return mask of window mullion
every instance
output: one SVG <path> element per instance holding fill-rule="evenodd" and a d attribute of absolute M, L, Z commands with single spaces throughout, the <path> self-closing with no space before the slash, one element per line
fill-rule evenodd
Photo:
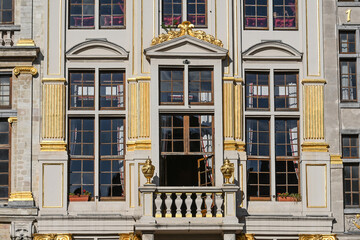
<path fill-rule="evenodd" d="M 189 133 L 189 117 L 190 116 L 186 115 L 184 117 L 183 127 L 184 135 L 184 145 L 185 143 L 184 149 L 184 153 L 189 153 L 190 151 L 190 145 L 189 147 L 190 143 L 189 138 L 190 138 Z"/>
<path fill-rule="evenodd" d="M 270 197 L 271 201 L 275 201 L 276 199 L 271 197 L 273 195 L 276 193 L 276 171 L 275 152 L 275 117 L 273 114 L 270 118 L 270 132 L 269 130 L 270 138 L 270 171 L 269 169 L 270 175 Z"/>
<path fill-rule="evenodd" d="M 188 3 L 187 5 L 187 0 L 183 0 L 182 3 L 182 19 L 186 19 L 186 21 L 188 21 L 187 14 L 187 7 Z M 194 24 L 193 22 L 192 24 Z"/>
<path fill-rule="evenodd" d="M 189 67 L 188 65 L 184 65 L 184 73 L 183 77 L 184 81 L 183 87 L 184 95 L 183 100 L 184 98 L 184 105 L 185 107 L 189 107 L 189 75 L 188 77 L 189 73 Z"/>
<path fill-rule="evenodd" d="M 96 112 L 94 118 L 95 116 L 94 123 L 95 121 L 94 132 L 94 176 L 94 193 L 95 197 L 94 200 L 97 201 L 99 200 L 98 195 L 99 197 L 99 174 L 100 170 L 99 168 L 100 164 L 99 145 L 99 140 L 100 134 L 99 129 L 99 116 L 97 112 Z"/>

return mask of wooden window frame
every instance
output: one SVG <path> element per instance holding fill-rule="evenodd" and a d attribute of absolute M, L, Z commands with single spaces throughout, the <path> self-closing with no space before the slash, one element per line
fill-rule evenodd
<path fill-rule="evenodd" d="M 74 71 L 69 71 L 69 109 L 72 110 L 95 110 L 95 84 L 96 86 L 95 71 L 93 70 L 83 70 L 85 71 L 77 70 L 72 70 Z M 71 95 L 71 91 L 74 85 L 72 82 L 71 75 L 73 74 L 81 74 L 82 76 L 81 83 L 81 87 L 87 86 L 89 87 L 93 86 L 94 90 L 93 101 L 93 106 L 91 107 L 83 107 L 83 104 L 84 102 L 83 98 L 91 95 L 83 95 L 83 91 L 82 90 L 82 95 Z M 91 85 L 84 85 L 84 79 L 83 74 L 85 73 L 92 73 L 93 75 L 93 84 Z M 81 107 L 73 107 L 71 106 L 73 102 L 72 99 L 74 97 L 80 97 L 81 99 Z"/>
<path fill-rule="evenodd" d="M 254 5 L 250 4 L 246 4 L 246 0 L 244 0 L 243 10 L 244 22 L 244 29 L 247 30 L 269 30 L 269 1 L 271 0 L 267 0 L 267 6 L 266 4 L 267 12 L 266 19 L 267 27 L 259 27 L 258 28 L 257 23 L 258 18 L 257 11 L 256 9 L 255 11 L 255 15 L 251 16 L 246 15 L 246 6 L 255 6 L 255 9 L 259 6 L 266 6 L 264 5 L 259 5 L 257 4 L 257 0 L 254 1 L 256 1 Z M 256 26 L 247 26 L 246 24 L 246 20 L 249 18 L 255 18 L 256 24 Z"/>
<path fill-rule="evenodd" d="M 95 4 L 96 6 L 95 0 L 93 0 L 93 4 L 85 3 L 84 4 L 84 0 L 81 0 L 81 3 L 71 3 L 71 0 L 69 2 L 68 18 L 69 24 L 69 29 L 95 29 Z M 94 12 L 92 16 L 93 18 L 94 23 L 93 26 L 85 26 L 83 25 L 84 17 L 87 17 L 85 16 L 84 15 L 84 5 L 92 5 L 94 9 Z M 81 25 L 79 26 L 74 25 L 73 27 L 71 24 L 71 17 L 74 17 L 72 16 L 79 16 L 81 19 Z M 74 15 L 71 12 L 71 7 L 72 5 L 79 6 L 81 6 L 82 10 L 81 11 L 81 15 L 76 14 Z"/>
<path fill-rule="evenodd" d="M 11 109 L 12 107 L 12 75 L 11 73 L 5 74 L 6 73 L 2 74 L 1 72 L 1 76 L 9 76 L 9 85 L 2 85 L 0 81 L 0 91 L 2 86 L 9 86 L 9 95 L 4 95 L 0 95 L 0 98 L 4 96 L 8 96 L 9 98 L 9 105 L 0 105 L 0 109 Z M 1 94 L 1 91 L 0 93 Z"/>
<path fill-rule="evenodd" d="M 171 116 L 172 118 L 172 122 L 171 127 L 162 127 L 160 122 L 160 129 L 159 134 L 160 134 L 159 138 L 160 142 L 160 155 L 206 155 L 210 154 L 214 155 L 215 153 L 215 149 L 214 151 L 215 145 L 214 118 L 214 114 L 206 114 L 200 113 L 202 114 L 160 114 L 160 116 Z M 190 142 L 195 141 L 199 140 L 200 139 L 191 140 L 190 137 L 190 128 L 199 128 L 200 135 L 201 137 L 201 125 L 198 127 L 191 127 L 190 124 L 190 116 L 211 116 L 212 118 L 211 126 L 212 132 L 212 152 L 192 152 L 190 149 Z M 175 139 L 178 140 L 182 140 L 183 142 L 183 147 L 184 151 L 180 152 L 165 152 L 161 151 L 161 145 L 163 141 L 171 142 L 172 144 L 172 150 L 174 149 L 173 146 L 174 139 L 173 136 L 173 116 L 182 116 L 183 118 L 183 127 L 176 127 L 176 129 L 183 129 L 183 139 Z M 161 128 L 171 128 L 172 130 L 172 139 L 170 140 L 166 139 L 162 139 L 161 132 Z"/>
<path fill-rule="evenodd" d="M 353 31 L 349 30 L 345 31 L 341 30 L 340 32 L 339 30 L 339 54 L 356 54 L 356 31 Z M 346 34 L 346 42 L 342 42 L 346 44 L 348 50 L 350 44 L 354 44 L 354 52 L 342 52 L 342 49 L 341 44 L 342 46 L 341 36 L 342 34 Z M 354 42 L 350 42 L 349 39 L 349 34 L 353 34 L 354 36 Z"/>
<path fill-rule="evenodd" d="M 344 134 L 341 139 L 342 143 L 342 157 L 348 159 L 358 159 L 359 157 L 359 136 L 356 134 Z M 344 156 L 344 149 L 348 147 L 350 156 Z M 354 138 L 356 139 L 356 145 L 352 145 L 351 143 L 351 139 Z M 356 149 L 357 155 L 352 155 L 352 149 Z M 344 142 L 345 139 L 343 138 L 347 138 L 348 145 L 345 145 Z"/>
<path fill-rule="evenodd" d="M 359 169 L 360 169 L 359 163 L 344 163 L 344 207 L 347 208 L 359 208 L 360 206 L 360 173 Z M 357 171 L 358 176 L 357 178 L 353 178 L 353 167 L 357 167 L 358 169 L 358 173 Z M 354 194 L 358 194 L 359 198 L 358 200 L 359 204 L 355 205 L 353 204 L 354 200 Z M 346 195 L 347 195 L 350 194 L 350 200 L 351 204 L 349 205 L 346 204 Z M 357 181 L 358 183 L 358 187 L 357 185 L 358 190 L 353 190 L 353 185 L 354 181 Z M 349 173 L 350 177 L 347 178 L 345 172 L 348 167 L 349 169 Z M 346 186 L 349 186 L 350 190 L 351 191 L 347 191 L 346 189 Z M 346 182 L 349 181 L 350 183 L 350 185 Z"/>
<path fill-rule="evenodd" d="M 278 108 L 276 105 L 276 99 L 279 98 L 284 98 L 285 100 L 285 107 L 290 99 L 295 97 L 289 97 L 289 94 L 284 95 L 284 97 L 276 96 L 274 91 L 274 106 L 275 111 L 298 111 L 299 109 L 299 76 L 298 72 L 274 72 L 274 90 L 278 86 L 284 86 L 286 90 L 287 84 L 287 74 L 296 74 L 296 103 L 297 107 L 295 108 L 286 108 L 288 107 L 282 108 Z M 276 85 L 275 80 L 275 75 L 278 74 L 284 74 L 284 77 L 285 85 Z"/>
<path fill-rule="evenodd" d="M 200 93 L 198 94 L 205 93 L 209 93 L 207 92 L 202 92 L 201 89 L 201 83 L 205 82 L 206 81 L 202 81 L 201 76 L 199 76 L 199 80 L 190 80 L 190 72 L 193 71 L 199 71 L 206 70 L 211 72 L 211 94 L 211 102 L 200 102 L 202 101 L 195 102 L 191 102 L 190 99 L 188 99 L 188 103 L 191 105 L 214 105 L 214 73 L 212 68 L 189 68 L 188 73 L 188 84 L 189 88 L 188 93 L 189 94 L 188 98 L 189 98 L 191 93 Z M 192 81 L 197 82 L 199 82 L 199 91 L 190 91 L 190 84 Z M 208 82 L 207 80 L 206 82 Z"/>
<path fill-rule="evenodd" d="M 101 17 L 103 16 L 107 16 L 111 18 L 115 17 L 114 16 L 113 11 L 113 6 L 116 4 L 111 0 L 111 4 L 102 3 L 102 0 L 99 0 L 99 28 L 102 29 L 125 29 L 126 27 L 126 0 L 122 0 L 123 2 L 123 14 L 119 14 L 115 15 L 117 16 L 123 17 L 123 24 L 121 25 L 115 25 L 111 24 L 110 26 L 102 25 L 101 24 Z M 101 6 L 104 5 L 111 5 L 111 14 L 109 15 L 102 15 L 101 12 Z"/>
<path fill-rule="evenodd" d="M 258 108 L 260 107 L 253 108 L 249 108 L 246 103 L 246 99 L 251 98 L 255 99 L 257 103 L 257 106 L 259 106 L 258 101 L 259 103 L 259 99 L 265 99 L 265 97 L 258 97 L 261 96 L 257 94 L 256 96 L 248 96 L 247 94 L 248 80 L 247 82 L 245 78 L 245 107 L 247 111 L 269 111 L 270 109 L 270 98 L 271 94 L 270 89 L 270 72 L 268 71 L 262 71 L 256 72 L 250 71 L 246 71 L 245 73 L 245 77 L 248 73 L 257 75 L 256 76 L 256 85 L 253 85 L 257 88 L 260 86 L 268 86 L 268 97 L 267 95 L 268 103 L 268 107 L 266 108 Z M 259 73 L 267 73 L 268 79 L 268 84 L 266 85 L 260 85 L 258 84 L 259 80 Z"/>
<path fill-rule="evenodd" d="M 13 25 L 14 23 L 14 0 L 9 0 L 12 2 L 11 15 L 11 22 L 4 22 L 2 18 L 0 20 L 0 24 L 3 25 Z M 3 5 L 0 5 L 1 16 L 3 16 L 3 12 L 5 11 L 9 11 L 11 9 L 3 9 Z M 3 4 L 5 3 L 3 2 L 2 2 Z"/>
<path fill-rule="evenodd" d="M 0 160 L 0 162 L 8 162 L 8 173 L 7 171 L 8 179 L 8 184 L 6 185 L 1 185 L 2 187 L 6 186 L 8 189 L 8 193 L 7 197 L 3 198 L 0 198 L 0 201 L 4 201 L 3 200 L 7 201 L 9 197 L 11 190 L 11 140 L 12 142 L 11 135 L 12 127 L 10 123 L 9 124 L 6 118 L 0 118 L 0 121 L 6 122 L 8 125 L 8 144 L 0 144 L 0 149 L 3 149 L 8 150 L 8 160 Z M 7 132 L 3 132 L 1 133 L 5 133 Z M 3 174 L 2 172 L 1 174 Z"/>
<path fill-rule="evenodd" d="M 276 27 L 275 24 L 275 12 L 274 10 L 275 4 L 274 0 L 273 1 L 273 29 L 276 30 L 298 30 L 298 0 L 295 0 L 295 26 L 293 27 L 285 27 L 285 24 L 284 25 L 284 27 Z M 290 6 L 289 5 L 283 4 L 279 5 L 275 5 L 278 6 L 282 6 L 284 9 L 284 16 L 280 16 L 283 18 L 284 23 L 286 22 L 286 17 L 285 10 L 286 6 Z"/>
<path fill-rule="evenodd" d="M 161 19 L 163 27 L 164 26 L 175 26 L 182 23 L 183 19 L 184 19 L 183 16 L 184 13 L 183 8 L 183 0 L 181 0 L 181 3 L 175 3 L 181 5 L 181 14 L 179 16 L 180 16 L 180 21 L 175 23 L 176 20 L 174 20 L 174 6 L 173 6 L 174 4 L 173 0 L 172 0 L 171 4 L 172 8 L 171 16 L 172 22 L 172 24 L 165 24 L 164 17 L 164 5 L 165 5 L 163 0 L 162 1 L 162 14 Z M 178 16 L 179 15 L 175 15 L 176 16 Z"/>
<path fill-rule="evenodd" d="M 99 104 L 99 109 L 102 110 L 125 110 L 126 102 L 126 96 L 125 71 L 117 70 L 111 71 L 113 70 L 100 70 L 99 73 L 99 79 L 98 83 L 99 87 L 99 100 L 98 98 Z M 101 94 L 101 86 L 110 86 L 112 87 L 117 85 L 113 85 L 113 74 L 115 73 L 122 73 L 123 75 L 122 85 L 123 87 L 123 106 L 121 107 L 112 107 L 114 106 L 108 107 L 102 107 L 101 104 L 101 99 L 105 97 L 103 96 Z M 101 74 L 103 73 L 107 73 L 111 74 L 111 80 L 110 84 L 102 84 L 101 81 Z M 112 94 L 112 90 L 111 92 L 111 96 L 110 98 L 112 99 L 117 96 L 114 96 Z M 112 106 L 112 102 L 111 100 L 111 104 Z M 106 97 L 107 95 L 104 96 Z"/>
<path fill-rule="evenodd" d="M 257 161 L 258 170 L 250 173 L 256 173 L 257 175 L 257 184 L 250 184 L 248 183 L 249 179 L 247 176 L 247 185 L 257 186 L 258 192 L 259 194 L 260 190 L 260 186 L 269 186 L 269 196 L 249 196 L 249 192 L 247 193 L 248 197 L 248 200 L 253 201 L 270 201 L 271 199 L 271 177 L 272 173 L 271 168 L 271 139 L 270 135 L 271 131 L 270 126 L 270 118 L 260 118 L 248 117 L 245 122 L 250 119 L 252 120 L 256 120 L 257 122 L 257 129 L 256 131 L 252 131 L 250 132 L 255 132 L 257 136 L 257 142 L 251 144 L 255 144 L 257 148 L 257 155 L 249 155 L 249 153 L 247 153 L 247 160 L 252 161 Z M 268 144 L 262 144 L 260 143 L 259 138 L 259 132 L 266 132 L 264 131 L 259 131 L 259 120 L 267 120 L 268 122 L 268 131 L 269 139 Z M 259 144 L 264 145 L 268 145 L 269 150 L 269 154 L 270 155 L 266 156 L 259 155 Z M 259 161 L 269 161 L 269 170 L 268 172 L 264 172 L 259 170 Z M 269 184 L 265 184 L 261 183 L 260 185 L 260 173 L 265 174 L 269 174 Z M 248 129 L 246 126 L 246 135 L 248 135 Z"/>
<path fill-rule="evenodd" d="M 285 172 L 283 172 L 277 171 L 276 166 L 275 169 L 275 176 L 277 176 L 277 174 L 285 174 L 286 178 L 286 183 L 284 184 L 278 184 L 276 180 L 275 179 L 276 185 L 276 194 L 288 192 L 286 193 L 293 193 L 288 190 L 290 185 L 291 186 L 297 186 L 297 193 L 301 192 L 300 167 L 300 157 L 299 153 L 300 147 L 299 142 L 299 132 L 300 134 L 299 128 L 300 126 L 299 119 L 291 118 L 276 118 L 275 121 L 280 120 L 296 120 L 297 122 L 297 148 L 298 152 L 297 156 L 280 156 L 276 155 L 276 147 L 278 144 L 276 141 L 276 135 L 279 131 L 275 131 L 275 167 L 277 162 L 281 161 L 285 161 L 286 163 L 286 167 Z M 298 165 L 298 184 L 288 184 L 288 178 L 289 174 L 293 174 L 294 173 L 296 174 L 296 170 L 295 172 L 290 172 L 288 168 L 288 162 L 290 162 L 291 161 L 296 161 Z M 287 122 L 285 122 L 285 131 L 281 131 L 280 132 L 285 133 L 285 144 L 281 144 L 281 145 L 285 145 L 285 150 L 288 146 L 295 145 L 293 144 L 288 144 L 287 138 L 288 138 L 289 131 L 287 131 Z M 285 192 L 278 192 L 277 189 L 278 186 L 287 188 Z"/>
<path fill-rule="evenodd" d="M 197 9 L 197 5 L 200 4 L 204 4 L 202 3 L 198 3 L 198 0 L 194 0 L 196 1 L 193 3 L 189 3 L 188 0 L 186 4 L 187 10 L 187 14 L 186 18 L 189 22 L 189 16 L 194 15 L 196 20 L 198 16 Z M 208 8 L 208 2 L 207 0 L 203 0 L 205 1 L 205 12 L 204 16 L 205 20 L 205 24 L 203 25 L 191 22 L 196 28 L 207 28 L 208 26 L 207 22 L 208 22 L 207 10 Z M 190 4 L 194 4 L 195 6 L 195 14 L 189 14 L 189 10 L 188 12 L 189 6 Z"/>
<path fill-rule="evenodd" d="M 350 58 L 352 59 L 345 59 L 341 58 L 339 63 L 340 67 L 340 90 L 341 102 L 357 102 L 358 97 L 357 90 L 357 63 L 356 59 Z M 355 64 L 355 73 L 349 74 L 351 73 L 343 74 L 341 68 L 342 70 L 341 64 L 344 62 L 348 63 L 347 64 L 348 72 L 350 72 L 349 69 L 349 64 L 350 62 L 354 62 Z M 348 76 L 348 78 L 349 80 L 351 76 L 355 76 L 355 85 L 354 87 L 349 84 L 346 86 L 342 86 L 342 76 Z M 356 96 L 355 99 L 346 99 L 343 98 L 343 89 L 347 89 L 349 93 L 349 98 L 350 98 L 350 90 L 353 89 L 354 89 L 355 95 Z M 350 79 L 348 82 L 350 83 Z"/>
<path fill-rule="evenodd" d="M 184 105 L 186 96 L 185 95 L 185 69 L 183 68 L 174 68 L 160 67 L 159 70 L 159 105 Z M 176 93 L 180 93 L 182 92 L 173 91 L 173 81 L 174 83 L 172 76 L 174 71 L 178 70 L 183 72 L 182 87 L 183 88 L 182 93 L 182 101 L 176 102 L 161 102 L 161 95 L 163 92 L 167 92 L 168 93 L 170 91 L 161 91 L 161 82 L 163 81 L 161 78 L 161 71 L 164 70 L 171 71 L 171 78 L 170 80 L 166 80 L 166 82 L 170 82 L 171 84 L 171 88 L 170 92 L 173 96 L 175 92 Z M 177 79 L 176 81 L 178 81 Z"/>
<path fill-rule="evenodd" d="M 95 174 L 96 176 L 95 167 L 95 120 L 94 118 L 76 117 L 70 117 L 69 120 L 69 153 L 70 161 L 81 161 L 81 183 L 80 183 L 81 192 L 83 192 L 83 186 L 86 185 L 91 185 L 89 184 L 83 184 L 83 176 L 84 172 L 87 173 L 92 173 L 83 171 L 83 161 L 89 160 L 93 161 L 94 165 L 93 176 L 93 191 L 91 197 L 92 202 L 94 200 L 95 188 Z M 72 155 L 71 152 L 71 144 L 72 146 L 71 139 L 71 132 L 72 134 L 71 125 L 71 120 L 74 119 L 79 119 L 82 121 L 81 124 L 82 128 L 81 129 L 76 131 L 81 133 L 81 143 L 80 141 L 81 149 L 81 153 L 83 153 L 83 141 L 84 143 L 83 136 L 84 130 L 83 123 L 84 125 L 83 120 L 90 119 L 94 120 L 93 121 L 93 131 L 92 129 L 94 140 L 92 144 L 93 144 L 93 154 L 91 155 L 82 155 L 84 154 L 78 155 Z M 70 186 L 72 185 L 70 181 L 70 175 L 72 172 L 70 168 L 70 163 L 69 165 L 69 174 L 68 178 L 69 193 L 70 191 Z M 75 184 L 75 185 L 79 185 L 80 184 Z M 89 131 L 91 130 L 87 130 L 85 131 Z"/>

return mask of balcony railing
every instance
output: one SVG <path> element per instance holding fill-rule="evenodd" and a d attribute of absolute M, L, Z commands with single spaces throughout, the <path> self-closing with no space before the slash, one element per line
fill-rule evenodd
<path fill-rule="evenodd" d="M 140 188 L 143 198 L 143 216 L 149 218 L 219 218 L 236 217 L 236 192 L 240 189 L 236 186 L 231 184 L 223 185 L 223 187 L 161 187 L 151 184 L 147 184 Z"/>

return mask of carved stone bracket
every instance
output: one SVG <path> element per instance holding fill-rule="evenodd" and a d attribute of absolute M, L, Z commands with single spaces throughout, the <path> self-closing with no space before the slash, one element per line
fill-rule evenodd
<path fill-rule="evenodd" d="M 38 72 L 36 68 L 32 66 L 19 66 L 15 67 L 13 71 L 15 76 L 17 76 L 21 74 L 32 74 L 30 75 L 35 76 Z"/>
<path fill-rule="evenodd" d="M 72 234 L 34 234 L 34 240 L 72 240 Z"/>
<path fill-rule="evenodd" d="M 11 239 L 14 240 L 30 240 L 32 239 L 32 235 L 34 231 L 33 221 L 17 221 L 11 223 Z"/>

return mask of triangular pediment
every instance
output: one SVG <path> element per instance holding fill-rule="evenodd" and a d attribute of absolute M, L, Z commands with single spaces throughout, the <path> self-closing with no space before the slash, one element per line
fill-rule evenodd
<path fill-rule="evenodd" d="M 251 47 L 244 52 L 243 53 L 243 60 L 271 60 L 275 61 L 284 60 L 291 60 L 298 61 L 302 59 L 302 53 L 301 53 L 297 50 L 291 46 L 280 41 L 265 41 L 260 43 L 259 43 Z"/>
<path fill-rule="evenodd" d="M 86 41 L 78 44 L 71 48 L 66 54 L 66 59 L 92 59 L 96 60 L 103 59 L 127 59 L 129 54 L 125 49 L 118 45 L 108 41 L 105 39 L 90 39 Z"/>
<path fill-rule="evenodd" d="M 189 35 L 185 35 L 180 37 L 164 42 L 148 48 L 144 50 L 145 55 L 149 58 L 155 58 L 178 57 L 195 57 L 220 58 L 220 59 L 225 57 L 228 51 L 228 50 L 223 48 L 207 42 L 191 36 Z"/>

